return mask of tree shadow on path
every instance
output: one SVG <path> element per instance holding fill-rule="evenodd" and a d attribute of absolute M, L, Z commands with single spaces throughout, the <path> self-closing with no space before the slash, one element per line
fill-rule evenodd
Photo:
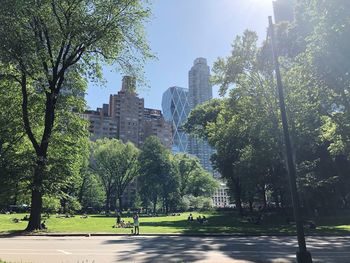
<path fill-rule="evenodd" d="M 116 262 L 195 262 L 199 261 L 210 262 L 242 262 L 246 263 L 250 262 L 259 263 L 290 263 L 295 262 L 295 254 L 297 250 L 297 243 L 295 237 L 199 237 L 183 237 L 171 236 L 161 237 L 135 237 L 126 239 L 114 240 L 108 240 L 103 243 L 107 245 L 130 245 L 127 249 L 116 251 Z M 334 239 L 321 237 L 311 237 L 312 241 L 309 245 L 310 252 L 315 253 L 314 262 L 335 263 L 347 263 L 346 255 L 350 256 L 350 245 L 349 238 L 343 238 L 339 237 Z M 337 253 L 344 253 L 340 251 L 349 251 L 349 254 L 345 254 L 341 257 L 331 258 Z"/>

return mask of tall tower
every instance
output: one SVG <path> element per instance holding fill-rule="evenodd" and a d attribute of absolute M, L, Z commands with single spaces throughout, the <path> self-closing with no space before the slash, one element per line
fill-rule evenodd
<path fill-rule="evenodd" d="M 172 143 L 173 141 L 172 150 L 175 153 L 184 152 L 188 152 L 188 137 L 186 133 L 182 130 L 181 126 L 183 125 L 187 118 L 190 110 L 188 98 L 188 89 L 183 88 L 174 86 L 169 88 L 163 93 L 162 100 L 162 108 L 165 120 L 172 123 L 173 129 L 173 134 Z"/>
<path fill-rule="evenodd" d="M 205 58 L 198 58 L 194 60 L 194 64 L 189 72 L 189 101 L 190 109 L 194 109 L 196 106 L 212 99 L 212 87 L 210 83 L 210 69 Z M 188 146 L 189 153 L 194 155 L 198 157 L 203 167 L 207 170 L 211 172 L 213 171 L 210 160 L 211 155 L 213 151 L 207 142 L 199 139 L 194 138 L 190 138 Z"/>
<path fill-rule="evenodd" d="M 199 104 L 201 104 L 211 99 L 212 99 L 212 87 L 209 80 L 210 78 L 210 69 L 205 58 L 198 58 L 194 60 L 194 64 L 189 72 L 189 100 L 191 109 L 195 108 Z"/>

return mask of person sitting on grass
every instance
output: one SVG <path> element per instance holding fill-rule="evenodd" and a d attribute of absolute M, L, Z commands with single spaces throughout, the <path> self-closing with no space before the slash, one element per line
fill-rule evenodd
<path fill-rule="evenodd" d="M 88 217 L 85 213 L 80 217 L 83 219 L 89 218 Z"/>
<path fill-rule="evenodd" d="M 125 228 L 126 224 L 125 224 L 124 220 L 121 220 L 119 224 L 116 226 L 119 228 Z"/>
<path fill-rule="evenodd" d="M 137 213 L 135 213 L 133 217 L 134 230 L 134 234 L 137 235 L 139 235 L 139 217 Z"/>
<path fill-rule="evenodd" d="M 41 224 L 41 228 L 43 229 L 47 229 L 47 227 L 45 223 L 45 222 L 44 220 Z"/>

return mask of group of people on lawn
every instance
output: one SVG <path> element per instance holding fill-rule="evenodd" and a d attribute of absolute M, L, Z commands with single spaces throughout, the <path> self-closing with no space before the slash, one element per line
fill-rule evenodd
<path fill-rule="evenodd" d="M 139 235 L 139 217 L 138 213 L 135 213 L 133 217 L 133 224 L 129 223 L 131 222 L 129 220 L 126 224 L 121 218 L 121 216 L 119 212 L 117 212 L 116 220 L 116 224 L 115 227 L 118 228 L 130 228 L 134 227 L 134 231 L 132 231 L 133 234 L 138 235 Z"/>
<path fill-rule="evenodd" d="M 204 215 L 202 216 L 199 215 L 196 219 L 198 223 L 199 222 L 200 224 L 204 224 L 208 223 L 208 221 L 206 217 Z M 194 222 L 193 216 L 191 213 L 188 217 L 188 221 L 192 222 L 193 220 Z"/>

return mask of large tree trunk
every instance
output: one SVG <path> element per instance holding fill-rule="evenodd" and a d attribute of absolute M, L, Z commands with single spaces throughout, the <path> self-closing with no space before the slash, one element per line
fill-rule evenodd
<path fill-rule="evenodd" d="M 42 184 L 43 172 L 45 167 L 45 163 L 42 161 L 38 161 L 34 171 L 34 177 L 32 186 L 31 205 L 31 209 L 29 221 L 26 231 L 40 230 L 42 229 L 41 224 L 42 201 Z"/>
<path fill-rule="evenodd" d="M 111 195 L 109 191 L 107 191 L 106 196 L 105 209 L 106 215 L 108 215 L 110 211 L 110 197 Z"/>
<path fill-rule="evenodd" d="M 263 210 L 265 210 L 267 206 L 266 193 L 266 188 L 264 185 L 261 190 L 261 195 L 263 203 Z"/>
<path fill-rule="evenodd" d="M 67 201 L 66 197 L 65 197 L 61 199 L 61 206 L 62 212 L 63 214 L 67 214 Z"/>
<path fill-rule="evenodd" d="M 36 139 L 31 127 L 28 108 L 27 78 L 26 73 L 22 72 L 21 80 L 22 94 L 22 115 L 25 132 L 30 140 L 36 153 L 37 160 L 33 178 L 31 202 L 31 210 L 29 222 L 26 230 L 29 231 L 40 229 L 42 229 L 41 224 L 42 201 L 43 191 L 43 179 L 47 162 L 47 153 L 55 117 L 55 107 L 57 100 L 59 90 L 64 80 L 64 76 L 61 77 L 59 86 L 56 90 L 55 87 L 57 79 L 52 81 L 50 88 L 50 91 L 45 92 L 46 97 L 45 120 L 44 130 L 40 144 Z"/>

